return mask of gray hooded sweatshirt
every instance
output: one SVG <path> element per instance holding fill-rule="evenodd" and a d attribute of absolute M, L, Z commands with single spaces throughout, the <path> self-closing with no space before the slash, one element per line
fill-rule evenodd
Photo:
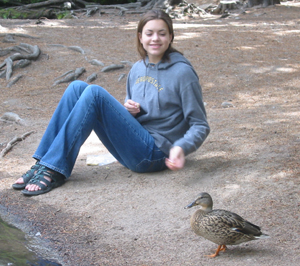
<path fill-rule="evenodd" d="M 184 150 L 185 156 L 199 148 L 206 138 L 210 130 L 206 117 L 206 113 L 202 98 L 202 92 L 198 76 L 189 61 L 179 53 L 175 52 L 170 54 L 170 62 L 161 62 L 154 64 L 148 62 L 148 58 L 144 61 L 142 60 L 135 63 L 129 73 L 127 81 L 127 93 L 125 103 L 129 98 L 140 104 L 141 111 L 136 117 L 140 124 L 153 136 L 156 146 L 167 155 L 169 155 L 169 150 L 174 146 L 179 146 Z"/>

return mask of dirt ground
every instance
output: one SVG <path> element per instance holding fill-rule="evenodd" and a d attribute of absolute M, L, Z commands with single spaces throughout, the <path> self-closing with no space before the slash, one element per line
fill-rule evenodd
<path fill-rule="evenodd" d="M 91 136 L 83 146 L 71 177 L 65 185 L 41 196 L 29 198 L 11 188 L 11 184 L 35 162 L 31 157 L 67 84 L 52 85 L 57 77 L 78 67 L 84 67 L 87 71 L 79 78 L 85 80 L 91 73 L 98 73 L 98 78 L 94 82 L 104 87 L 120 101 L 124 100 L 126 79 L 118 80 L 120 75 L 129 71 L 130 67 L 105 73 L 100 72 L 102 68 L 89 63 L 93 58 L 102 61 L 106 66 L 124 61 L 134 62 L 138 59 L 135 48 L 135 31 L 140 15 L 107 15 L 69 20 L 44 20 L 39 24 L 32 20 L 0 20 L 0 33 L 21 33 L 39 37 L 35 39 L 15 36 L 16 44 L 27 43 L 39 46 L 42 52 L 39 59 L 24 69 L 16 69 L 13 74 L 25 74 L 16 84 L 8 89 L 6 79 L 0 79 L 0 114 L 13 111 L 26 121 L 27 126 L 0 122 L 0 140 L 1 150 L 13 138 L 32 130 L 36 132 L 17 144 L 0 162 L 0 203 L 3 218 L 13 223 L 26 232 L 36 243 L 33 248 L 41 255 L 65 265 L 136 265 L 143 266 L 170 265 L 300 265 L 300 199 L 299 158 L 300 138 L 299 101 L 300 79 L 300 1 L 291 1 L 265 8 L 256 7 L 233 13 L 228 18 L 212 17 L 197 17 L 174 20 L 175 34 L 174 46 L 183 52 L 194 66 L 199 75 L 211 130 L 209 137 L 198 151 L 188 156 L 185 168 L 177 172 L 167 171 L 148 174 L 138 174 L 126 169 L 117 162 L 104 166 L 86 166 L 86 156 L 108 153 L 99 141 Z M 233 211 L 261 227 L 272 238 L 229 247 L 226 252 L 213 259 L 203 256 L 213 253 L 216 245 L 194 234 L 190 229 L 189 218 L 195 209 L 183 209 L 201 191 L 209 192 L 214 200 L 214 207 Z M 68 46 L 80 46 L 86 54 L 65 48 Z M 0 35 L 0 47 L 5 48 L 15 44 L 3 43 Z M 231 107 L 223 108 L 223 102 L 231 103 Z"/>

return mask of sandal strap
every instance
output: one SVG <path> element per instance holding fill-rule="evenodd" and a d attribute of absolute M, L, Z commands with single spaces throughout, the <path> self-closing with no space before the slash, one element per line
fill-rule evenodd
<path fill-rule="evenodd" d="M 52 182 L 44 178 L 45 174 L 38 172 L 40 173 L 38 173 L 30 180 L 28 184 L 34 184 L 40 187 L 42 190 L 45 189 L 45 188 L 50 186 Z M 41 183 L 44 182 L 45 184 Z"/>
<path fill-rule="evenodd" d="M 37 174 L 43 174 L 43 176 L 46 176 L 52 179 L 53 181 L 53 176 L 54 174 L 50 172 L 47 171 L 49 170 L 44 169 L 40 169 Z"/>
<path fill-rule="evenodd" d="M 43 181 L 47 186 L 50 186 L 54 184 L 57 185 L 63 184 L 65 181 L 65 176 L 45 166 L 40 165 L 40 166 L 37 172 L 34 176 L 29 182 L 28 184 L 35 184 L 42 188 L 39 184 L 41 183 L 42 186 L 45 187 L 47 187 L 39 181 Z M 51 179 L 51 181 L 47 180 L 45 177 L 45 176 Z"/>
<path fill-rule="evenodd" d="M 60 173 L 48 168 L 49 167 L 43 166 L 38 170 L 37 174 L 41 174 L 48 177 L 54 182 L 60 182 L 65 180 L 65 176 Z"/>
<path fill-rule="evenodd" d="M 20 177 L 23 178 L 23 182 L 26 183 L 34 176 L 34 172 L 38 170 L 40 170 L 38 169 L 42 166 L 38 163 L 40 162 L 36 162 L 36 164 L 32 166 L 30 170 L 29 170 Z"/>

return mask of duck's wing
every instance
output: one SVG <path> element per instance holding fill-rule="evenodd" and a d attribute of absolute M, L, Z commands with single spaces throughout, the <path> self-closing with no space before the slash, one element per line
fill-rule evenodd
<path fill-rule="evenodd" d="M 215 223 L 217 223 L 224 227 L 230 228 L 230 229 L 247 235 L 251 235 L 258 236 L 262 234 L 261 231 L 260 227 L 257 226 L 247 221 L 237 214 L 229 211 L 216 209 L 212 211 L 207 214 L 208 219 L 212 220 Z"/>

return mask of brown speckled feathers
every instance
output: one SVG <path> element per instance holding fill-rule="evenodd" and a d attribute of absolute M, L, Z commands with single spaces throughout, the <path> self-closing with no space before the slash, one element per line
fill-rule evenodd
<path fill-rule="evenodd" d="M 197 210 L 192 216 L 190 221 L 192 229 L 196 234 L 201 236 L 219 245 L 217 252 L 210 257 L 214 257 L 218 254 L 220 250 L 225 250 L 227 245 L 236 245 L 245 242 L 262 238 L 266 238 L 269 236 L 262 233 L 260 227 L 253 224 L 244 219 L 240 216 L 235 213 L 228 211 L 219 209 L 213 210 L 213 202 L 211 197 L 208 193 L 202 192 L 197 197 L 195 201 L 185 207 L 186 208 L 190 208 L 194 206 L 198 205 L 202 206 L 202 209 Z"/>

